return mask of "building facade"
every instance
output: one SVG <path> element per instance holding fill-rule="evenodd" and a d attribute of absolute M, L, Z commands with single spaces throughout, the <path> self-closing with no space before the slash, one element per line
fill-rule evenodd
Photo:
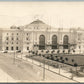
<path fill-rule="evenodd" d="M 79 28 L 78 29 L 74 28 L 54 28 L 46 24 L 40 20 L 35 20 L 37 21 L 34 21 L 27 25 L 18 27 L 14 26 L 13 26 L 9 29 L 3 29 L 3 31 L 1 31 L 0 39 L 1 43 L 1 50 L 6 51 L 4 50 L 11 51 L 22 50 L 23 52 L 27 52 L 29 50 L 43 50 L 45 49 L 50 50 L 54 49 L 52 50 L 66 50 L 70 49 L 71 50 L 75 49 L 76 53 L 84 53 L 84 36 L 83 34 L 84 30 L 83 30 Z"/>

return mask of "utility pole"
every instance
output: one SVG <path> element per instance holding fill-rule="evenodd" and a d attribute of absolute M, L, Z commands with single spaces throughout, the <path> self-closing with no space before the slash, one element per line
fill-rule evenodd
<path fill-rule="evenodd" d="M 44 58 L 43 69 L 43 82 L 45 79 L 45 56 Z M 47 38 L 47 32 L 48 28 L 46 28 L 45 35 L 46 38 L 44 39 L 46 40 L 45 43 L 45 49 L 48 49 L 46 48 Z"/>

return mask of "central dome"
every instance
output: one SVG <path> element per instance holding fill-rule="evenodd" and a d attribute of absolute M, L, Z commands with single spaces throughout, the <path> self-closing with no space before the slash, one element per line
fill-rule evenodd
<path fill-rule="evenodd" d="M 38 19 L 34 21 L 29 24 L 40 24 L 38 23 L 44 24 L 44 22 Z"/>

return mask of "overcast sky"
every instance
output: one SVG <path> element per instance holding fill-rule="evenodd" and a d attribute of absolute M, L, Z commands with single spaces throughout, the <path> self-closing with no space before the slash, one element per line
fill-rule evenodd
<path fill-rule="evenodd" d="M 47 24 L 57 28 L 60 27 L 68 28 L 73 27 L 80 27 L 84 28 L 84 2 L 0 2 L 0 28 L 8 28 L 13 25 L 20 26 L 28 24 L 37 18 L 38 18 L 43 21 Z"/>

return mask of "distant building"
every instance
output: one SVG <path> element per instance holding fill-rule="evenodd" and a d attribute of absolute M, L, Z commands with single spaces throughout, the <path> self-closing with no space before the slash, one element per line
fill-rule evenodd
<path fill-rule="evenodd" d="M 78 53 L 84 53 L 84 30 L 73 28 L 54 28 L 37 19 L 38 20 L 34 21 L 31 23 L 27 25 L 19 27 L 13 26 L 9 29 L 3 29 L 3 31 L 1 35 L 0 36 L 1 40 L 0 40 L 1 42 L 2 50 L 12 51 L 17 50 L 24 50 L 22 51 L 27 52 L 29 50 L 41 50 L 46 49 L 50 50 L 54 49 L 57 50 L 55 49 L 65 50 L 63 49 L 68 50 L 68 49 L 73 50 L 73 49 Z"/>

